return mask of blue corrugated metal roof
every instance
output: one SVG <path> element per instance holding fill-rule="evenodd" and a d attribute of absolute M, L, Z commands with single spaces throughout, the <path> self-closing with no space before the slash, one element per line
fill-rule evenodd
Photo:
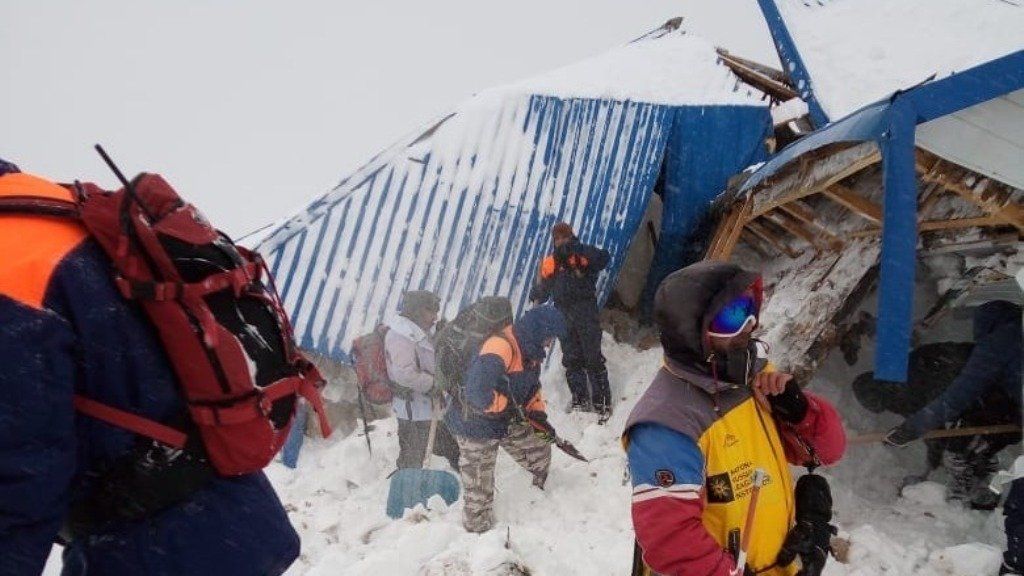
<path fill-rule="evenodd" d="M 452 117 L 424 139 L 410 139 L 385 152 L 269 236 L 260 246 L 276 277 L 301 345 L 344 360 L 353 338 L 369 330 L 396 309 L 401 293 L 409 289 L 430 289 L 442 296 L 447 316 L 485 294 L 507 295 L 521 312 L 538 262 L 549 247 L 549 227 L 561 219 L 571 223 L 583 241 L 606 247 L 614 257 L 598 288 L 605 295 L 641 220 L 657 177 L 672 122 L 672 106 L 602 100 L 526 96 L 505 100 L 494 113 Z"/>

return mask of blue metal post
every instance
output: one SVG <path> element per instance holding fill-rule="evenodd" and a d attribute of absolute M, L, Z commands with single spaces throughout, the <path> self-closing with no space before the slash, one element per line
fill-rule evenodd
<path fill-rule="evenodd" d="M 888 128 L 878 141 L 883 158 L 884 182 L 883 224 L 878 316 L 877 348 L 875 364 L 875 379 L 906 382 L 913 318 L 913 300 L 915 285 L 917 230 L 917 189 L 914 146 L 916 126 L 916 116 L 912 107 L 908 102 L 897 97 L 890 108 Z"/>

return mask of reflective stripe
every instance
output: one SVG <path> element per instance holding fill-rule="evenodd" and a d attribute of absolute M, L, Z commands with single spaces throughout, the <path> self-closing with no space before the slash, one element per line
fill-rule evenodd
<path fill-rule="evenodd" d="M 701 486 L 692 484 L 679 484 L 666 487 L 655 486 L 648 484 L 640 484 L 634 488 L 632 500 L 634 503 L 641 502 L 663 497 L 684 500 L 697 500 L 701 498 Z"/>

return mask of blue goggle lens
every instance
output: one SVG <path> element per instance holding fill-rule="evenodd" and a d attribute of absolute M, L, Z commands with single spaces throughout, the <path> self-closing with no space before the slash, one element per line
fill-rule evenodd
<path fill-rule="evenodd" d="M 743 294 L 722 308 L 713 318 L 709 328 L 709 332 L 720 334 L 733 334 L 739 332 L 747 322 L 749 318 L 757 316 L 757 306 L 754 296 L 750 294 Z"/>

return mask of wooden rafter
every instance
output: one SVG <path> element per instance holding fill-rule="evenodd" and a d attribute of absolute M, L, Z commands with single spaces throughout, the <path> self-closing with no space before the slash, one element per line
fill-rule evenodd
<path fill-rule="evenodd" d="M 830 199 L 842 205 L 848 209 L 876 225 L 880 225 L 882 220 L 882 207 L 878 204 L 863 197 L 852 190 L 837 183 L 822 192 L 823 194 Z"/>
<path fill-rule="evenodd" d="M 799 97 L 797 92 L 776 75 L 783 75 L 778 71 L 772 71 L 776 73 L 771 75 L 768 68 L 748 60 L 734 56 L 722 49 L 718 49 L 718 53 L 723 63 L 733 71 L 740 79 L 775 99 L 781 101 L 785 101 Z"/>
<path fill-rule="evenodd" d="M 754 206 L 751 213 L 751 218 L 756 218 L 781 206 L 802 198 L 821 192 L 837 184 L 846 178 L 880 161 L 881 155 L 875 142 L 864 142 L 835 152 L 823 159 L 813 162 L 807 161 L 804 169 L 791 171 L 754 194 Z"/>
<path fill-rule="evenodd" d="M 741 202 L 734 205 L 722 219 L 710 243 L 705 259 L 726 261 L 730 258 L 743 230 L 743 224 L 746 220 L 752 205 L 752 200 L 748 197 Z"/>
<path fill-rule="evenodd" d="M 750 221 L 745 225 L 752 233 L 766 242 L 774 248 L 792 258 L 796 258 L 800 256 L 801 252 L 793 249 L 781 238 L 760 223 L 755 221 Z"/>
<path fill-rule="evenodd" d="M 811 231 L 802 223 L 783 211 L 779 210 L 766 214 L 763 218 L 768 220 L 780 228 L 793 235 L 805 241 L 817 251 L 828 250 L 828 245 L 822 242 L 822 239 Z"/>
<path fill-rule="evenodd" d="M 975 227 L 987 227 L 1006 226 L 1007 224 L 1000 219 L 993 216 L 984 216 L 982 217 L 972 217 L 952 219 L 935 220 L 931 220 L 919 223 L 918 228 L 918 233 L 953 230 Z M 881 228 L 875 227 L 850 233 L 850 237 L 861 237 L 872 236 L 880 234 Z"/>
<path fill-rule="evenodd" d="M 962 175 L 958 177 L 944 172 L 933 173 L 929 172 L 921 176 L 925 181 L 937 183 L 979 207 L 991 216 L 1024 232 L 1024 207 L 1013 201 L 1013 195 L 1010 190 L 987 179 L 983 179 L 972 187 L 964 183 Z"/>
<path fill-rule="evenodd" d="M 784 212 L 793 218 L 805 224 L 814 230 L 816 234 L 824 238 L 825 241 L 832 250 L 838 250 L 842 248 L 843 242 L 817 221 L 813 209 L 808 206 L 803 201 L 796 201 L 779 207 Z"/>

